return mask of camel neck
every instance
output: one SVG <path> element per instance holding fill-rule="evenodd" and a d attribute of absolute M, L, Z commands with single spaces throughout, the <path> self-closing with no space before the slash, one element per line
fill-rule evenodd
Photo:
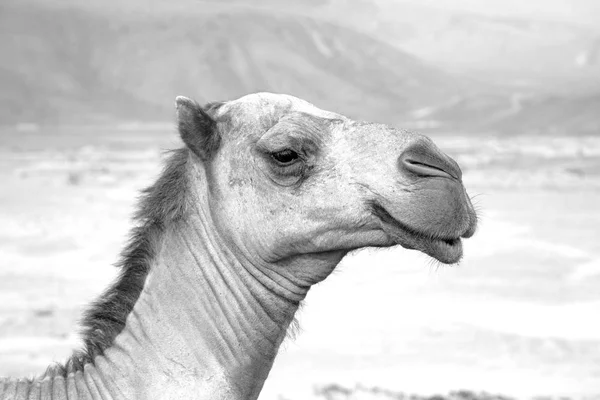
<path fill-rule="evenodd" d="M 142 291 L 127 320 L 125 328 L 115 339 L 113 345 L 95 360 L 96 369 L 115 389 L 115 397 L 138 398 L 252 399 L 257 398 L 271 368 L 278 349 L 300 303 L 269 288 L 273 283 L 256 268 L 242 263 L 222 244 L 210 225 L 210 219 L 200 213 L 195 213 L 166 227 Z"/>

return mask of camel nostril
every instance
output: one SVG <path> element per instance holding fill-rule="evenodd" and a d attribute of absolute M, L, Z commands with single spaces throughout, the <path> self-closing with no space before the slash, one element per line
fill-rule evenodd
<path fill-rule="evenodd" d="M 424 163 L 411 159 L 404 159 L 403 162 L 405 168 L 411 172 L 418 175 L 423 176 L 435 176 L 451 178 L 454 177 L 442 169 L 436 166 Z"/>
<path fill-rule="evenodd" d="M 433 145 L 426 142 L 418 142 L 409 146 L 402 154 L 399 159 L 400 168 L 422 177 L 440 177 L 453 178 L 460 181 L 462 178 L 462 173 L 456 162 L 441 152 Z"/>

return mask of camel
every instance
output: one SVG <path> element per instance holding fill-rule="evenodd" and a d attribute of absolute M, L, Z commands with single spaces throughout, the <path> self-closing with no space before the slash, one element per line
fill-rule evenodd
<path fill-rule="evenodd" d="M 348 252 L 358 248 L 399 246 L 423 252 L 442 263 L 455 264 L 462 256 L 462 239 L 473 235 L 478 221 L 456 162 L 439 150 L 429 138 L 381 124 L 355 121 L 286 94 L 255 93 L 232 101 L 201 105 L 185 97 L 176 97 L 178 131 L 185 146 L 172 152 L 159 179 L 142 194 L 131 239 L 121 255 L 119 279 L 87 310 L 82 321 L 84 346 L 63 364 L 51 366 L 37 379 L 6 378 L 0 381 L 0 399 L 212 399 L 257 399 L 295 314 L 311 286 L 325 279 Z"/>

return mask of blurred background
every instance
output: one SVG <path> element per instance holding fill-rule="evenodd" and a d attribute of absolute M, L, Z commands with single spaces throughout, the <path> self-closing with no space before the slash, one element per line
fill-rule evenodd
<path fill-rule="evenodd" d="M 428 134 L 462 166 L 466 188 L 475 196 L 481 215 L 480 232 L 465 243 L 465 258 L 457 267 L 438 267 L 422 254 L 401 249 L 361 251 L 346 258 L 333 276 L 312 290 L 299 317 L 302 330 L 295 341 L 286 340 L 260 399 L 392 399 L 408 393 L 429 396 L 460 390 L 494 393 L 525 399 L 560 398 L 600 400 L 600 2 L 593 0 L 298 0 L 287 2 L 273 0 L 153 1 L 1 0 L 0 15 L 0 375 L 36 375 L 52 361 L 63 361 L 79 343 L 76 324 L 81 311 L 117 274 L 113 264 L 126 237 L 138 190 L 150 184 L 158 173 L 163 150 L 180 146 L 174 127 L 174 96 L 184 94 L 201 102 L 232 99 L 256 90 L 288 93 L 349 117 L 386 123 Z M 470 392 L 455 393 L 454 398 L 470 398 Z"/>

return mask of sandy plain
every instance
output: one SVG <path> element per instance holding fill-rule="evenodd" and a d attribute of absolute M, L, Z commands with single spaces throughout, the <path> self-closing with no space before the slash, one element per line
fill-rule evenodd
<path fill-rule="evenodd" d="M 334 384 L 351 389 L 342 398 L 370 398 L 360 389 L 378 387 L 392 391 L 427 395 L 461 389 L 499 393 L 522 399 L 542 396 L 600 399 L 600 137 L 473 136 L 435 134 L 436 143 L 462 165 L 466 186 L 480 208 L 481 222 L 477 236 L 465 242 L 465 258 L 458 266 L 438 266 L 422 254 L 402 249 L 364 250 L 348 256 L 333 275 L 311 291 L 299 316 L 301 331 L 296 340 L 285 343 L 260 399 L 290 399 L 331 398 L 319 389 Z M 64 360 L 79 343 L 76 321 L 85 305 L 101 293 L 117 273 L 112 266 L 127 235 L 138 190 L 150 184 L 159 171 L 162 150 L 180 146 L 173 128 L 169 126 L 123 126 L 115 128 L 69 127 L 53 130 L 27 126 L 0 130 L 0 375 L 31 376 L 41 373 L 50 362 Z"/>

